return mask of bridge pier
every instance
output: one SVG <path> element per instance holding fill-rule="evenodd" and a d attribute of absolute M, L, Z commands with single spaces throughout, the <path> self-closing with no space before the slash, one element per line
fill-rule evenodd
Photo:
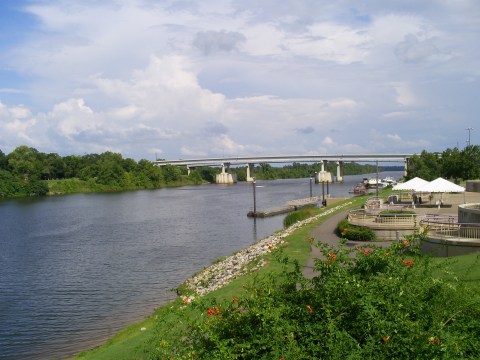
<path fill-rule="evenodd" d="M 343 182 L 343 161 L 337 161 L 337 174 L 336 179 L 337 177 L 337 182 Z"/>
<path fill-rule="evenodd" d="M 408 169 L 408 158 L 405 158 L 404 163 L 404 177 L 407 177 Z"/>
<path fill-rule="evenodd" d="M 236 174 L 233 174 L 229 172 L 229 168 L 230 164 L 228 162 L 225 167 L 225 164 L 222 164 L 222 169 L 221 173 L 216 175 L 216 184 L 233 184 L 237 182 Z"/>
<path fill-rule="evenodd" d="M 250 182 L 250 183 L 254 181 L 254 178 L 252 177 L 254 165 L 253 163 L 247 163 L 246 166 L 246 182 Z"/>
<path fill-rule="evenodd" d="M 315 178 L 315 182 L 316 184 L 323 183 L 333 183 L 333 180 L 332 175 L 330 172 L 326 171 L 321 171 L 317 173 L 316 174 Z"/>

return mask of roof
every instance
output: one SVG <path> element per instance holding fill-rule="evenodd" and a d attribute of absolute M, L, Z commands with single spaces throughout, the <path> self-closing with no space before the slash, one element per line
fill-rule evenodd
<path fill-rule="evenodd" d="M 404 183 L 399 183 L 394 186 L 393 185 L 393 190 L 412 190 L 417 191 L 417 189 L 429 183 L 425 180 L 418 177 L 416 177 Z"/>
<path fill-rule="evenodd" d="M 414 191 L 423 192 L 430 192 L 445 193 L 464 192 L 465 188 L 461 186 L 440 177 L 436 179 L 417 189 Z"/>

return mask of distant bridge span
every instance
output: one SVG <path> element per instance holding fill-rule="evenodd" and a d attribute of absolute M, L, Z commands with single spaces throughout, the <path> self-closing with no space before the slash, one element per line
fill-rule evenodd
<path fill-rule="evenodd" d="M 239 157 L 229 157 L 207 158 L 190 159 L 168 160 L 158 160 L 154 162 L 157 166 L 172 165 L 197 167 L 200 166 L 216 166 L 233 165 L 261 163 L 280 163 L 309 162 L 318 163 L 326 161 L 361 162 L 405 162 L 414 154 L 339 154 L 335 155 L 298 155 L 276 156 L 261 156 Z"/>
<path fill-rule="evenodd" d="M 251 174 L 253 164 L 266 163 L 292 163 L 297 162 L 322 163 L 322 169 L 315 181 L 324 181 L 320 179 L 322 173 L 325 173 L 326 163 L 333 161 L 337 163 L 337 181 L 343 181 L 343 170 L 342 168 L 343 162 L 400 162 L 404 163 L 404 170 L 406 175 L 407 170 L 408 160 L 414 154 L 335 154 L 325 155 L 298 155 L 276 156 L 265 156 L 233 157 L 204 158 L 192 159 L 164 160 L 157 160 L 153 163 L 158 166 L 172 165 L 181 166 L 187 166 L 188 169 L 203 166 L 217 166 L 222 167 L 222 172 L 216 180 L 220 183 L 230 183 L 235 181 L 228 172 L 230 165 L 242 165 L 246 164 L 247 170 L 247 181 L 253 181 Z"/>

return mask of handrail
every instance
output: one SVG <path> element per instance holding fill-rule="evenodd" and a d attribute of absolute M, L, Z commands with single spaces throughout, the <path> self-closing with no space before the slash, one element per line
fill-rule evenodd
<path fill-rule="evenodd" d="M 439 221 L 434 218 L 426 218 L 421 221 L 421 225 L 427 229 L 429 235 L 434 236 L 438 238 L 455 238 L 460 241 L 463 239 L 476 239 L 480 240 L 480 223 L 460 223 L 456 221 L 455 217 L 451 217 L 448 221 Z"/>

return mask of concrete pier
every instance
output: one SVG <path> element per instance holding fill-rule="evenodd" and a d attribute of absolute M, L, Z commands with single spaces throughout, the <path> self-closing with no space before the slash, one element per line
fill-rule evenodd
<path fill-rule="evenodd" d="M 230 173 L 228 168 L 226 168 L 223 164 L 221 173 L 216 175 L 216 184 L 226 184 L 228 185 L 233 184 L 237 182 L 237 178 L 235 174 Z"/>

